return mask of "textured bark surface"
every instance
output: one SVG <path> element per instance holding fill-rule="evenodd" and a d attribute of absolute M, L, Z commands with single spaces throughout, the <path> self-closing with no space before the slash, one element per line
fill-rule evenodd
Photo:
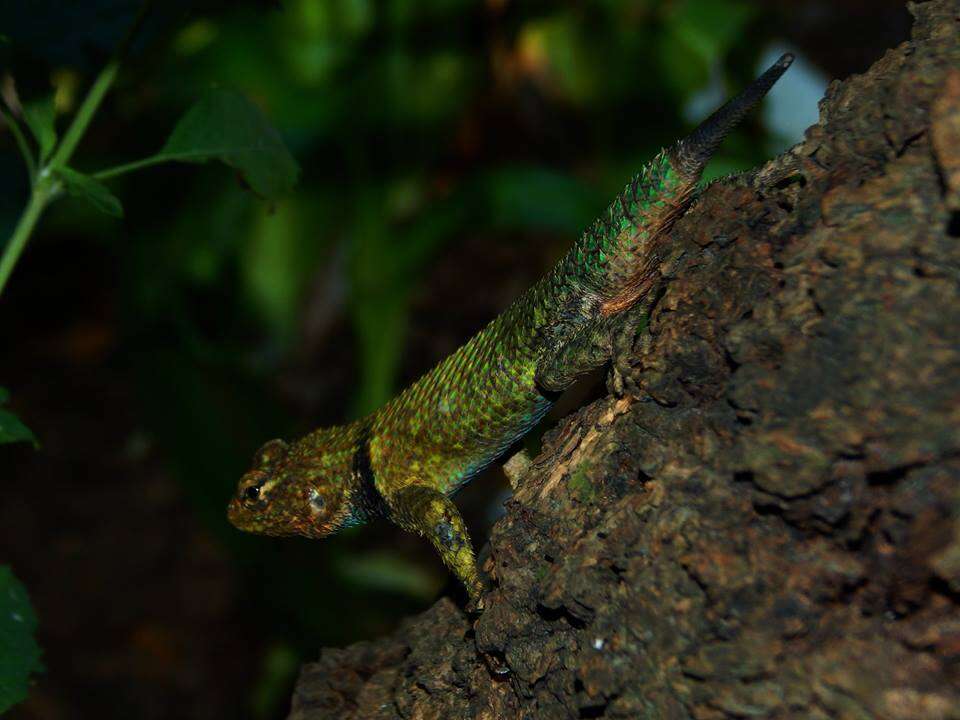
<path fill-rule="evenodd" d="M 402 718 L 960 718 L 960 0 L 914 3 L 914 40 L 890 51 L 865 74 L 831 86 L 821 107 L 821 121 L 794 150 L 748 177 L 715 185 L 673 231 L 676 255 L 662 266 L 662 296 L 654 308 L 649 335 L 637 345 L 631 397 L 602 399 L 567 419 L 552 433 L 493 532 L 487 569 L 495 582 L 484 614 L 475 622 L 446 599 L 384 639 L 321 652 L 319 662 L 305 666 L 293 699 L 295 720 Z"/>

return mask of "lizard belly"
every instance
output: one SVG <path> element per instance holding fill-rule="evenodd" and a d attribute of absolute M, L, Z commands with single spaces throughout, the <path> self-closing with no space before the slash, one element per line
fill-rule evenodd
<path fill-rule="evenodd" d="M 497 458 L 538 423 L 554 403 L 539 391 L 534 380 L 537 357 L 507 351 L 490 336 L 478 336 L 386 406 L 374 417 L 371 453 L 379 489 L 386 494 L 411 484 L 425 484 L 445 494 L 452 494 Z"/>
<path fill-rule="evenodd" d="M 488 445 L 476 449 L 474 453 L 465 455 L 452 465 L 444 475 L 442 491 L 448 495 L 453 494 L 505 453 L 515 443 L 522 438 L 540 422 L 553 405 L 552 401 L 540 396 L 532 404 L 528 411 L 512 418 L 513 422 L 505 422 L 502 433 L 491 438 Z"/>

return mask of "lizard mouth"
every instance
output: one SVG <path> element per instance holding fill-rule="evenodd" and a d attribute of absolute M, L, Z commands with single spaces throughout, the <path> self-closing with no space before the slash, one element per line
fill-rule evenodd
<path fill-rule="evenodd" d="M 227 514 L 229 522 L 240 530 L 249 531 L 255 531 L 250 522 L 251 518 L 249 513 L 239 500 L 233 499 L 228 503 Z"/>

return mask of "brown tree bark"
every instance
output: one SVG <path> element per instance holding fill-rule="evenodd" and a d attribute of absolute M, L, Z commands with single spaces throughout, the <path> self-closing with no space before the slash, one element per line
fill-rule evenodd
<path fill-rule="evenodd" d="M 597 401 L 560 423 L 493 531 L 487 567 L 496 585 L 476 622 L 444 599 L 387 638 L 322 652 L 318 662 L 305 666 L 293 699 L 292 718 L 701 718 L 960 718 L 960 38 L 960 0 L 914 2 L 914 39 L 889 52 L 865 74 L 831 85 L 821 107 L 821 120 L 791 152 L 748 176 L 714 185 L 673 231 L 674 256 L 663 265 L 662 295 L 654 308 L 649 335 L 636 348 L 634 394 Z"/>

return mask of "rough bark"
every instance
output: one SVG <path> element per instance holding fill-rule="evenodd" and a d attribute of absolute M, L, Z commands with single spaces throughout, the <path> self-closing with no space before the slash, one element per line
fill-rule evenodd
<path fill-rule="evenodd" d="M 492 532 L 488 569 L 496 586 L 476 622 L 445 598 L 383 640 L 322 651 L 319 662 L 305 666 L 292 701 L 295 720 L 330 718 L 960 718 L 960 110 L 960 0 L 914 3 L 914 39 L 887 53 L 865 74 L 831 85 L 821 107 L 821 120 L 794 150 L 751 175 L 714 185 L 672 232 L 677 252 L 663 267 L 662 295 L 654 308 L 649 334 L 635 350 L 634 394 L 597 401 L 560 423 Z"/>

